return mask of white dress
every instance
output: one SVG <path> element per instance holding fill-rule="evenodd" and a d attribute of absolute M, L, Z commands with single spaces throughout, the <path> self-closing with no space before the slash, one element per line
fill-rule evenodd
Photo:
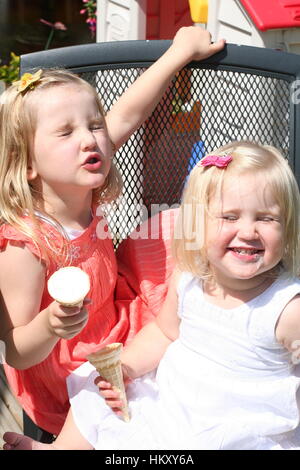
<path fill-rule="evenodd" d="M 275 339 L 275 327 L 282 310 L 291 299 L 300 292 L 300 281 L 295 279 L 288 280 L 281 276 L 263 293 L 249 302 L 233 309 L 223 309 L 204 300 L 201 282 L 188 273 L 183 273 L 178 285 L 179 303 L 178 315 L 181 319 L 179 338 L 169 346 L 155 374 L 148 374 L 134 381 L 127 389 L 131 413 L 131 421 L 126 423 L 116 416 L 105 403 L 93 382 L 97 373 L 88 362 L 69 375 L 67 382 L 74 420 L 82 435 L 97 449 L 136 449 L 162 449 L 166 450 L 181 449 L 248 449 L 300 449 L 299 411 L 297 397 L 300 381 L 292 356 Z"/>

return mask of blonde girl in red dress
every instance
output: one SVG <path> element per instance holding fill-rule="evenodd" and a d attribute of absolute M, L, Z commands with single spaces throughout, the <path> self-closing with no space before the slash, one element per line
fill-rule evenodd
<path fill-rule="evenodd" d="M 2 94 L 0 113 L 1 156 L 0 175 L 0 260 L 1 320 L 0 338 L 6 345 L 6 374 L 11 388 L 25 411 L 38 426 L 52 434 L 58 434 L 65 420 L 69 407 L 65 378 L 76 368 L 86 361 L 86 356 L 97 347 L 116 341 L 125 342 L 134 335 L 149 318 L 150 313 L 145 300 L 126 288 L 126 279 L 118 279 L 116 259 L 111 239 L 97 236 L 97 226 L 103 222 L 101 215 L 97 215 L 97 205 L 114 200 L 120 193 L 121 179 L 112 161 L 114 148 L 118 149 L 140 125 L 155 107 L 175 72 L 192 60 L 203 59 L 223 49 L 224 40 L 211 45 L 210 33 L 197 27 L 179 29 L 171 46 L 163 56 L 140 77 L 105 116 L 96 92 L 88 83 L 69 72 L 58 70 L 43 70 L 31 75 L 26 75 Z M 82 308 L 66 308 L 51 299 L 47 291 L 47 280 L 54 271 L 64 265 L 79 266 L 89 274 L 91 281 L 91 290 Z"/>

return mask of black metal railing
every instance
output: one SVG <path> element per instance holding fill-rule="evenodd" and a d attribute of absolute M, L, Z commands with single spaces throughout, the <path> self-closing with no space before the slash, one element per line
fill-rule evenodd
<path fill-rule="evenodd" d="M 179 203 L 187 175 L 194 164 L 205 153 L 232 140 L 247 139 L 273 145 L 280 149 L 289 160 L 297 178 L 300 183 L 300 129 L 299 125 L 300 79 L 300 56 L 269 49 L 229 45 L 221 52 L 205 61 L 190 63 L 178 74 L 151 116 L 117 153 L 116 160 L 124 180 L 124 194 L 119 206 L 107 211 L 116 246 L 145 216 L 145 210 L 148 216 L 160 209 Z M 107 110 L 144 69 L 153 63 L 170 45 L 170 41 L 122 41 L 124 42 L 99 43 L 55 49 L 21 56 L 21 73 L 43 67 L 61 67 L 68 68 L 81 75 L 96 87 Z"/>

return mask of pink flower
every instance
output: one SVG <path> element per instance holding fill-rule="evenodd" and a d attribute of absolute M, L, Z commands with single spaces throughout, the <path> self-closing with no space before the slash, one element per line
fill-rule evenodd
<path fill-rule="evenodd" d="M 54 29 L 59 30 L 67 30 L 67 28 L 63 23 L 58 21 L 59 22 L 52 23 L 47 21 L 43 19 L 40 19 L 40 22 Z"/>
<path fill-rule="evenodd" d="M 93 37 L 95 36 L 97 21 L 97 1 L 95 0 L 82 0 L 82 2 L 84 6 L 84 8 L 80 10 L 80 14 L 86 14 L 87 16 L 86 22 L 88 25 Z"/>
<path fill-rule="evenodd" d="M 200 160 L 200 162 L 196 165 L 205 167 L 208 166 L 215 166 L 219 168 L 226 168 L 228 164 L 232 161 L 232 156 L 230 155 L 209 155 Z"/>
<path fill-rule="evenodd" d="M 55 22 L 54 24 L 54 28 L 58 30 L 67 30 L 67 27 L 61 22 Z"/>
<path fill-rule="evenodd" d="M 87 21 L 86 22 L 92 25 L 97 23 L 97 20 L 94 18 L 89 18 L 85 20 Z"/>

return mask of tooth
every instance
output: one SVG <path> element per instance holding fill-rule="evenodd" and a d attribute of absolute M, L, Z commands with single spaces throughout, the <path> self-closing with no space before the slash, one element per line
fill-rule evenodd
<path fill-rule="evenodd" d="M 236 249 L 233 251 L 235 251 L 241 254 L 256 254 L 257 252 L 257 250 L 253 249 Z"/>

